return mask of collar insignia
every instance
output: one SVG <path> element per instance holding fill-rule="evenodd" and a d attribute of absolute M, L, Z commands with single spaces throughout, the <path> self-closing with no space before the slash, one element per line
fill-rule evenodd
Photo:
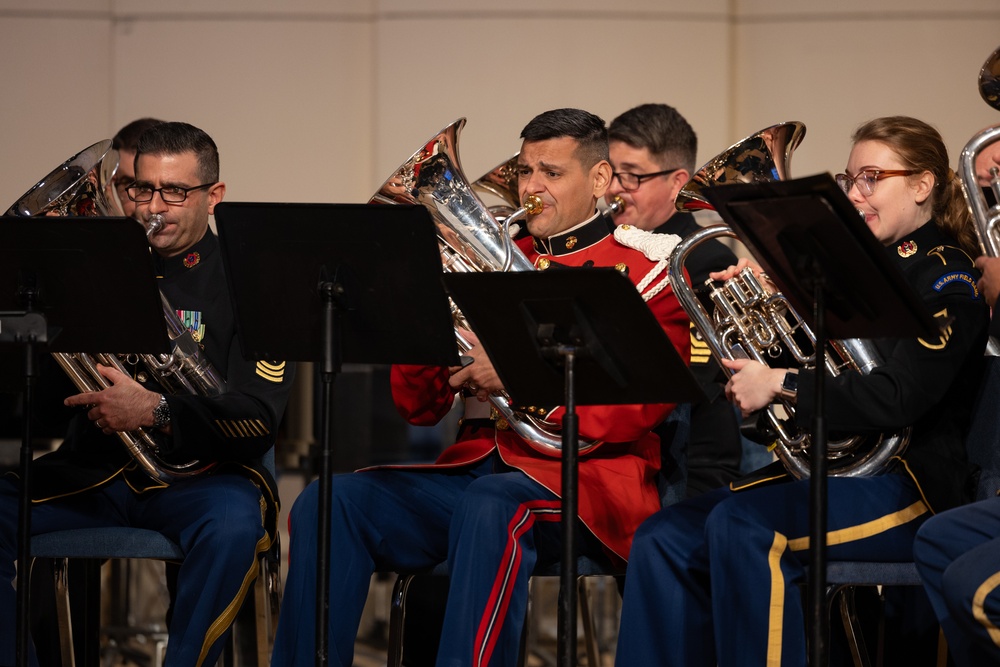
<path fill-rule="evenodd" d="M 578 241 L 577 237 L 573 236 L 568 236 L 565 241 L 565 246 L 567 250 L 571 250 L 577 245 Z"/>
<path fill-rule="evenodd" d="M 901 257 L 906 258 L 913 256 L 917 251 L 917 246 L 915 242 L 911 240 L 907 240 L 900 243 L 897 248 L 897 252 Z"/>
<path fill-rule="evenodd" d="M 194 251 L 189 253 L 184 257 L 182 262 L 184 267 L 189 269 L 195 266 L 200 263 L 201 259 L 200 254 L 196 251 Z"/>

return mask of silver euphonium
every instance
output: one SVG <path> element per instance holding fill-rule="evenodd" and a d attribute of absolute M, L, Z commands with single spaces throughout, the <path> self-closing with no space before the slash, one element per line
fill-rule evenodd
<path fill-rule="evenodd" d="M 542 211 L 542 202 L 537 196 L 530 196 L 522 203 L 508 194 L 493 192 L 517 207 L 506 214 L 502 226 L 494 217 L 465 177 L 459 160 L 458 137 L 467 120 L 461 117 L 432 137 L 388 178 L 369 201 L 374 204 L 421 204 L 428 210 L 436 227 L 444 272 L 503 271 L 532 271 L 535 267 L 511 240 L 510 225 L 528 215 Z M 562 448 L 561 436 L 554 432 L 554 425 L 546 421 L 543 414 L 514 409 L 509 396 L 504 391 L 490 395 L 491 404 L 517 435 L 543 453 L 559 453 Z M 462 354 L 473 347 L 461 331 L 470 329 L 459 308 L 451 304 L 457 342 Z M 494 171 L 507 169 L 506 173 L 516 179 L 516 157 L 503 163 Z M 581 452 L 589 450 L 595 443 L 581 440 L 578 447 Z M 510 180 L 504 175 L 507 185 L 501 187 L 510 191 Z"/>
<path fill-rule="evenodd" d="M 142 361 L 151 375 L 171 394 L 186 393 L 210 396 L 225 393 L 226 384 L 204 355 L 199 346 L 162 293 L 161 304 L 171 346 L 171 354 L 52 353 L 53 357 L 80 392 L 100 391 L 111 385 L 97 370 L 97 364 L 113 367 L 123 373 L 129 374 L 121 359 Z M 110 140 L 104 140 L 87 148 L 70 158 L 40 181 L 7 210 L 5 215 L 23 217 L 52 215 L 61 216 L 124 216 L 111 191 L 111 180 L 118 166 L 118 155 Z M 202 473 L 214 466 L 196 460 L 182 464 L 168 463 L 158 458 L 156 443 L 149 431 L 141 429 L 117 434 L 135 460 L 153 480 L 165 484 Z M 147 237 L 156 232 L 161 223 L 154 222 L 147 229 Z"/>
<path fill-rule="evenodd" d="M 706 287 L 714 308 L 710 315 L 684 276 L 683 268 L 689 252 L 705 241 L 726 236 L 739 238 L 726 224 L 716 224 L 689 235 L 675 249 L 670 258 L 671 281 L 681 305 L 718 359 L 752 358 L 766 365 L 787 354 L 801 367 L 815 367 L 815 335 L 782 294 L 769 291 L 754 275 L 749 267 L 720 285 L 707 280 Z M 805 126 L 798 122 L 788 122 L 769 127 L 742 140 L 711 160 L 698 171 L 678 195 L 675 206 L 682 211 L 711 210 L 712 206 L 702 194 L 705 188 L 735 183 L 771 182 L 788 178 L 791 155 L 805 134 Z M 909 441 L 910 428 L 897 433 L 854 437 L 828 443 L 829 474 L 835 476 L 870 476 L 884 471 L 892 457 L 902 453 Z M 783 399 L 768 407 L 763 415 L 776 438 L 775 452 L 789 473 L 799 479 L 809 477 L 809 435 L 794 424 L 795 405 Z M 829 340 L 830 349 L 826 357 L 826 373 L 834 377 L 848 368 L 866 374 L 883 363 L 873 345 L 865 339 Z"/>
<path fill-rule="evenodd" d="M 975 222 L 975 229 L 984 253 L 991 257 L 1000 257 L 1000 203 L 990 207 L 983 194 L 981 185 L 991 187 L 998 203 L 1000 200 L 1000 171 L 994 166 L 990 171 L 990 180 L 988 184 L 981 184 L 978 179 L 975 164 L 978 155 L 985 149 L 1000 139 L 1000 125 L 995 125 L 978 132 L 964 147 L 960 156 L 960 181 L 971 212 Z M 996 49 L 986 61 L 981 69 L 979 85 L 981 97 L 994 109 L 1000 110 L 1000 48 Z"/>

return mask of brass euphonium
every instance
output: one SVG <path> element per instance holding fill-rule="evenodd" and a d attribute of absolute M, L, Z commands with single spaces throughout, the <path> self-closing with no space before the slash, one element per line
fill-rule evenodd
<path fill-rule="evenodd" d="M 973 136 L 963 149 L 960 156 L 960 181 L 976 225 L 976 231 L 984 253 L 991 257 L 1000 257 L 1000 203 L 990 207 L 982 192 L 982 186 L 987 185 L 992 188 L 998 202 L 1000 202 L 1000 172 L 996 167 L 991 168 L 989 184 L 980 184 L 976 171 L 975 163 L 978 156 L 983 150 L 1000 139 L 1000 125 L 995 125 L 985 129 Z M 1000 47 L 987 60 L 981 69 L 979 86 L 981 95 L 988 104 L 995 109 L 1000 110 Z"/>
<path fill-rule="evenodd" d="M 465 178 L 459 159 L 458 138 L 467 119 L 460 118 L 432 137 L 388 178 L 369 201 L 374 204 L 421 204 L 429 211 L 436 227 L 444 272 L 501 271 L 532 271 L 534 266 L 513 242 L 510 235 L 510 226 L 516 221 L 542 210 L 542 202 L 537 196 L 528 196 L 523 204 L 515 196 L 513 202 L 519 206 L 507 214 L 501 226 Z M 490 402 L 515 433 L 542 453 L 559 453 L 562 448 L 561 435 L 549 431 L 554 427 L 541 416 L 514 409 L 505 391 L 490 395 Z M 452 304 L 456 337 L 461 354 L 473 347 L 461 331 L 470 329 L 462 313 Z M 596 444 L 581 439 L 578 451 L 585 452 Z M 516 164 L 516 157 L 500 165 L 497 169 Z M 509 194 L 498 194 L 510 203 Z"/>
<path fill-rule="evenodd" d="M 716 224 L 689 235 L 675 249 L 670 258 L 671 282 L 682 307 L 718 359 L 752 358 L 766 365 L 787 354 L 799 367 L 815 366 L 815 335 L 781 293 L 772 293 L 756 278 L 749 267 L 720 286 L 708 280 L 706 287 L 714 308 L 711 316 L 684 277 L 683 267 L 690 252 L 705 241 L 726 236 L 739 238 L 726 224 Z M 787 122 L 769 127 L 742 140 L 708 162 L 677 195 L 676 206 L 680 211 L 711 210 L 712 206 L 702 194 L 705 188 L 729 184 L 770 182 L 787 178 L 792 153 L 805 134 L 805 126 L 798 122 Z M 892 457 L 901 453 L 908 444 L 910 431 L 908 427 L 899 433 L 853 437 L 828 443 L 829 474 L 835 476 L 867 476 L 883 472 Z M 798 478 L 809 477 L 809 435 L 794 424 L 795 405 L 782 399 L 779 404 L 770 405 L 762 415 L 776 439 L 775 452 L 789 473 Z M 831 349 L 826 356 L 826 373 L 835 376 L 849 368 L 865 374 L 883 363 L 874 347 L 868 340 L 830 340 Z"/>
<path fill-rule="evenodd" d="M 66 373 L 80 392 L 100 391 L 111 385 L 96 369 L 99 363 L 128 374 L 121 358 L 141 360 L 151 375 L 171 394 L 186 393 L 211 396 L 223 393 L 227 384 L 212 366 L 163 294 L 161 293 L 162 308 L 171 348 L 170 355 L 98 353 L 51 353 L 54 359 Z M 118 156 L 108 139 L 87 148 L 70 158 L 40 181 L 7 210 L 6 215 L 24 217 L 52 215 L 63 216 L 124 216 L 111 191 L 111 180 L 118 166 Z M 179 464 L 164 462 L 156 455 L 157 443 L 145 428 L 117 434 L 135 460 L 153 480 L 164 484 L 203 473 L 215 465 L 193 461 Z M 160 227 L 155 220 L 147 229 L 147 237 Z"/>

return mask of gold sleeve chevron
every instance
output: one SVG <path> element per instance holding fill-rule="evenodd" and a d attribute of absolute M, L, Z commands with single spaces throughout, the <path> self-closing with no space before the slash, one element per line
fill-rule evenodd
<path fill-rule="evenodd" d="M 252 420 L 215 420 L 216 425 L 227 437 L 234 438 L 257 437 L 269 435 L 269 428 L 260 420 L 254 419 Z"/>
<path fill-rule="evenodd" d="M 706 341 L 701 338 L 693 324 L 690 324 L 690 364 L 707 364 L 711 357 L 711 351 Z"/>
<path fill-rule="evenodd" d="M 276 383 L 281 383 L 283 380 L 286 362 L 274 362 L 258 361 L 256 365 L 256 374 L 266 380 Z"/>

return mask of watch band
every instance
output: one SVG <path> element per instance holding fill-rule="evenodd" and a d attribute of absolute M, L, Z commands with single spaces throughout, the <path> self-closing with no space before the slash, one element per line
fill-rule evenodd
<path fill-rule="evenodd" d="M 160 394 L 160 399 L 153 411 L 153 428 L 161 428 L 167 426 L 170 421 L 170 412 L 166 397 L 162 394 Z"/>

